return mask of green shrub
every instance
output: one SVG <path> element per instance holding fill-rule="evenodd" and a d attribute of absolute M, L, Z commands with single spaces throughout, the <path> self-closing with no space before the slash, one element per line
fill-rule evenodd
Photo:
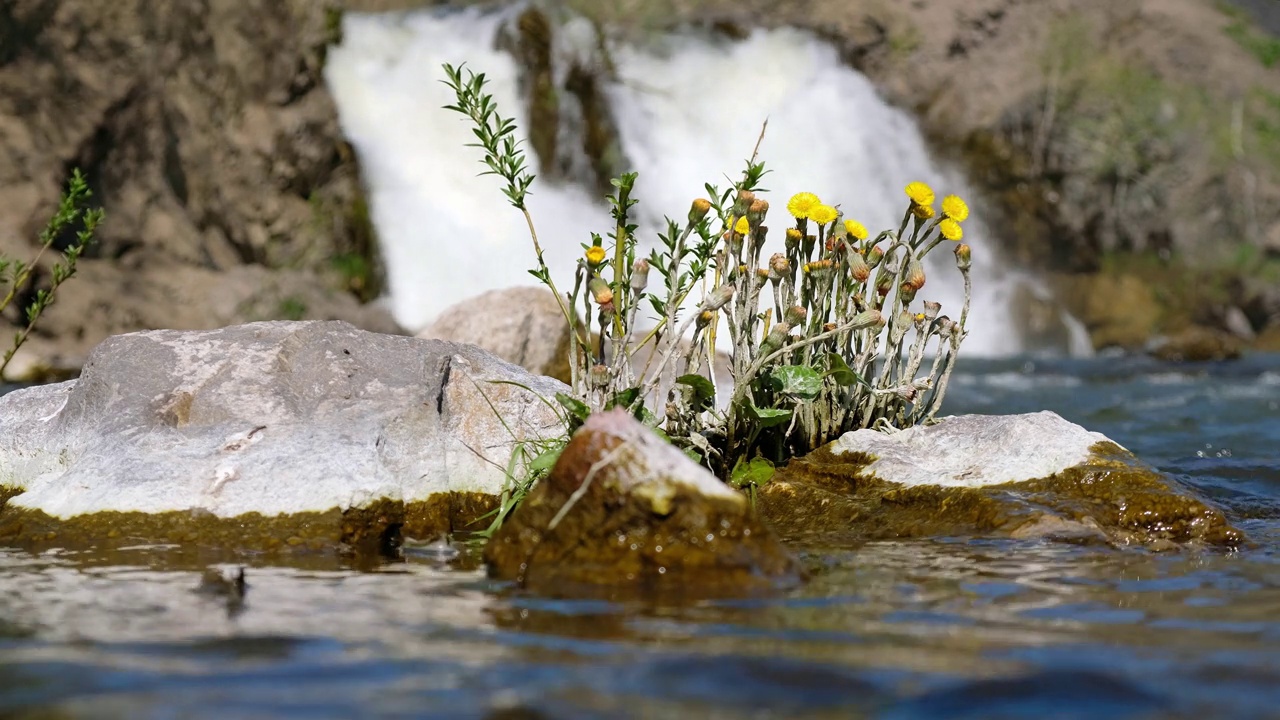
<path fill-rule="evenodd" d="M 503 178 L 508 201 L 525 215 L 537 266 L 530 272 L 554 292 L 574 339 L 570 351 L 572 394 L 558 396 L 572 430 L 592 412 L 620 407 L 665 435 L 688 454 L 734 484 L 752 488 L 767 481 L 775 464 L 808 452 L 847 431 L 863 427 L 892 431 L 935 418 L 966 332 L 970 290 L 970 249 L 957 241 L 954 250 L 966 295 L 957 321 L 940 314 L 939 303 L 914 301 L 925 280 L 923 260 L 943 239 L 959 241 L 968 209 L 959 197 L 947 196 L 935 214 L 933 190 L 921 182 L 907 185 L 906 209 L 900 226 L 869 238 L 866 228 L 806 191 L 791 196 L 783 251 L 765 256 L 768 204 L 759 185 L 767 170 L 753 153 L 739 181 L 724 191 L 710 184 L 679 221 L 669 219 L 649 257 L 640 257 L 632 213 L 635 172 L 615 177 L 610 202 L 614 225 L 605 237 L 595 233 L 585 244 L 570 289 L 563 293 L 549 273 L 526 200 L 533 179 L 514 135 L 514 121 L 502 117 L 485 89 L 485 76 L 446 65 L 447 83 L 458 101 L 447 108 L 470 118 L 488 173 Z M 721 327 L 727 329 L 733 387 L 723 399 L 710 376 Z M 653 328 L 641 333 L 636 320 L 641 309 L 654 311 Z M 652 365 L 637 372 L 632 359 L 647 350 Z M 689 313 L 684 308 L 696 296 L 701 298 Z"/>

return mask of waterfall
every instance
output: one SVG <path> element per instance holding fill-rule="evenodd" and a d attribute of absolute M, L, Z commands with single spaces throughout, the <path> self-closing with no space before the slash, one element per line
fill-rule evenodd
<path fill-rule="evenodd" d="M 842 63 L 833 48 L 802 30 L 756 30 L 742 41 L 676 34 L 638 47 L 614 47 L 619 76 L 606 90 L 625 155 L 639 175 L 636 195 L 641 237 L 652 238 L 664 215 L 682 219 L 692 199 L 706 194 L 704 182 L 728 187 L 726 176 L 739 177 L 767 117 L 769 126 L 759 152 L 771 171 L 764 179 L 774 233 L 766 252 L 781 249 L 781 229 L 791 222 L 783 206 L 792 193 L 804 190 L 816 193 L 874 231 L 898 226 L 907 201 L 901 188 L 914 179 L 928 182 L 937 192 L 973 197 L 963 178 L 932 163 L 917 124 L 909 115 L 884 103 L 866 78 Z M 485 75 L 501 112 L 524 124 L 516 60 L 494 46 L 504 15 L 467 10 L 376 15 L 346 14 L 343 43 L 330 51 L 325 75 L 337 101 L 342 129 L 359 153 L 387 268 L 391 308 L 398 321 L 410 330 L 423 327 L 446 306 L 490 288 L 530 284 L 533 254 L 523 216 L 504 202 L 499 179 L 484 175 L 467 121 L 441 107 L 455 101 L 442 80 L 441 63 L 462 63 Z M 537 180 L 528 201 L 552 273 L 566 285 L 591 230 L 604 234 L 611 225 L 605 204 L 583 187 Z M 1021 350 L 1008 310 L 1010 284 L 1003 277 L 979 217 L 965 222 L 965 240 L 973 247 L 975 291 L 965 354 L 1000 355 Z M 943 312 L 958 317 L 963 289 L 947 244 L 932 253 L 927 285 L 918 298 L 943 302 Z"/>

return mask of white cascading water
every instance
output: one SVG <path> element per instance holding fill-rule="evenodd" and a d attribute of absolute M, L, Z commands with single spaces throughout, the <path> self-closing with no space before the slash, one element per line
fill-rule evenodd
<path fill-rule="evenodd" d="M 626 156 L 639 175 L 636 192 L 642 237 L 650 237 L 664 215 L 682 219 L 692 199 L 705 195 L 704 182 L 728 186 L 726 176 L 739 177 L 767 117 L 769 126 L 759 153 L 772 171 L 764 179 L 771 203 L 770 224 L 780 229 L 791 222 L 784 209 L 786 199 L 800 190 L 812 191 L 873 231 L 898 226 L 907 201 L 902 189 L 911 180 L 927 181 L 939 192 L 972 196 L 963 179 L 932 164 L 917 125 L 908 115 L 885 104 L 865 77 L 843 65 L 833 48 L 802 31 L 758 30 L 742 41 L 673 35 L 655 47 L 613 49 L 621 77 L 607 91 Z M 424 12 L 393 15 L 346 14 L 343 44 L 329 52 L 326 74 L 337 102 L 343 130 L 359 152 L 387 269 L 392 312 L 406 329 L 421 329 L 448 305 L 488 289 L 532 283 L 533 254 L 523 216 L 506 204 L 498 179 L 484 175 L 467 121 L 441 107 L 455 100 L 443 80 L 442 63 L 462 64 L 485 75 L 501 112 L 524 122 L 516 61 L 493 46 L 504 16 L 467 11 L 443 15 Z M 612 225 L 604 204 L 581 187 L 538 181 L 528 201 L 552 274 L 567 286 L 583 242 Z M 1008 283 L 1002 280 L 979 218 L 965 222 L 966 241 L 974 247 L 974 294 L 966 355 L 1002 355 L 1021 350 L 1008 310 Z M 961 282 L 947 245 L 934 252 L 921 298 L 943 302 L 943 312 L 958 317 L 962 296 Z"/>

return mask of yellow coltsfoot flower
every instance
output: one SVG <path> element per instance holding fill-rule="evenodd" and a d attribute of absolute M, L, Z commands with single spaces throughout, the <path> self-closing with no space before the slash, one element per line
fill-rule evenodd
<path fill-rule="evenodd" d="M 806 219 L 810 217 L 811 210 L 821 204 L 820 200 L 815 194 L 808 192 L 801 192 L 792 196 L 787 204 L 787 209 L 790 214 L 797 219 Z"/>
<path fill-rule="evenodd" d="M 600 246 L 591 246 L 586 250 L 585 255 L 587 261 L 590 266 L 595 267 L 603 263 L 606 257 L 606 252 L 604 248 Z"/>
<path fill-rule="evenodd" d="M 935 213 L 932 207 L 928 205 L 917 204 L 913 203 L 911 207 L 911 213 L 921 220 L 928 220 L 934 217 Z"/>
<path fill-rule="evenodd" d="M 963 231 L 959 223 L 948 216 L 939 222 L 938 228 L 942 236 L 948 240 L 955 241 L 961 240 L 963 236 Z"/>
<path fill-rule="evenodd" d="M 838 216 L 838 211 L 829 205 L 819 204 L 809 210 L 809 218 L 820 225 L 826 225 L 836 220 Z"/>
<path fill-rule="evenodd" d="M 846 232 L 849 236 L 859 240 L 865 240 L 868 236 L 868 232 L 865 226 L 856 220 L 849 219 L 844 222 Z"/>
<path fill-rule="evenodd" d="M 914 204 L 924 206 L 928 206 L 932 205 L 935 199 L 934 191 L 926 183 L 915 181 L 905 186 L 905 192 Z"/>
<path fill-rule="evenodd" d="M 744 216 L 738 219 L 734 226 L 734 231 L 741 235 L 747 235 L 749 232 L 749 223 L 747 218 Z"/>
<path fill-rule="evenodd" d="M 955 195 L 948 195 L 941 201 L 941 208 L 944 215 L 958 223 L 964 221 L 969 216 L 969 208 L 963 199 Z"/>

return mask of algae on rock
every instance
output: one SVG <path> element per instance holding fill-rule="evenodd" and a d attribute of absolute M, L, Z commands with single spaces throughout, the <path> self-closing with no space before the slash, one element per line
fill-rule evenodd
<path fill-rule="evenodd" d="M 1142 545 L 1158 549 L 1188 542 L 1230 547 L 1244 543 L 1244 535 L 1227 521 L 1222 512 L 1172 479 L 1163 476 L 1102 435 L 1085 431 L 1050 412 L 1013 416 L 963 416 L 948 418 L 933 427 L 918 427 L 892 435 L 852 433 L 779 471 L 757 498 L 763 519 L 786 539 L 820 536 L 851 541 L 912 537 L 969 536 L 1039 537 Z"/>
<path fill-rule="evenodd" d="M 535 488 L 495 535 L 484 551 L 492 574 L 539 592 L 564 593 L 600 591 L 690 595 L 751 592 L 778 588 L 795 582 L 801 577 L 797 563 L 758 519 L 744 496 L 723 483 L 621 410 L 593 414 L 564 450 L 550 475 Z"/>

